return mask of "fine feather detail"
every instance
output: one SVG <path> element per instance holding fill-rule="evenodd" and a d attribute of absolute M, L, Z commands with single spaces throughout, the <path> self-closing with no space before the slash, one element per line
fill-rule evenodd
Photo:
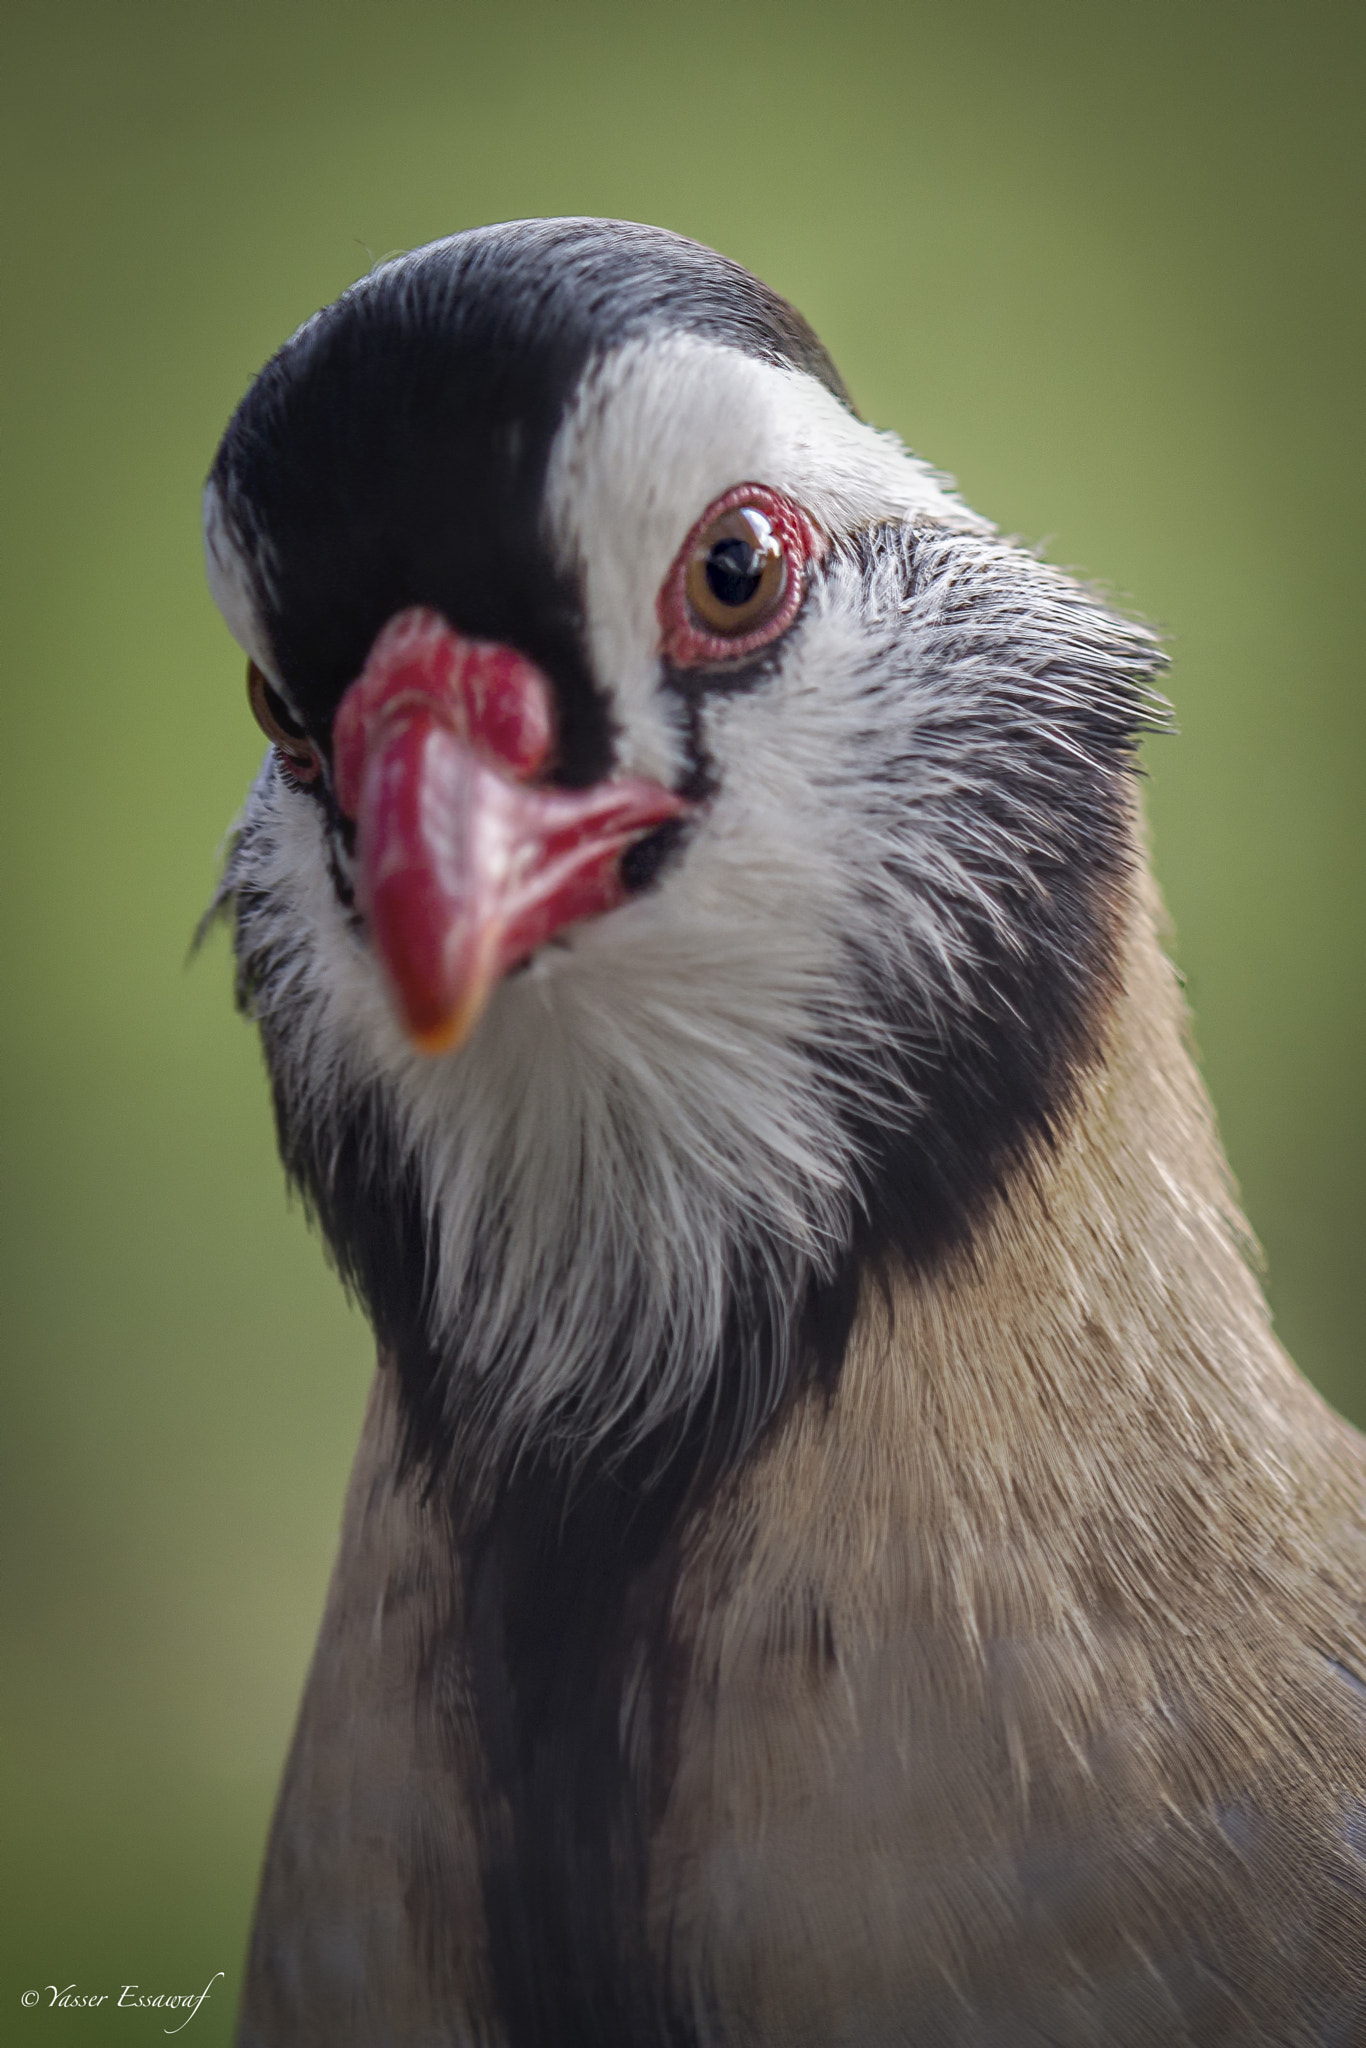
<path fill-rule="evenodd" d="M 1150 635 L 980 522 L 927 467 L 856 419 L 816 338 L 764 288 L 694 244 L 620 223 L 509 223 L 383 267 L 289 342 L 245 399 L 221 447 L 207 506 L 212 579 L 229 621 L 328 758 L 336 706 L 394 612 L 417 602 L 538 662 L 556 693 L 560 781 L 644 773 L 697 801 L 688 829 L 643 851 L 625 907 L 565 931 L 504 984 L 460 1055 L 423 1061 L 401 1037 L 353 901 L 348 836 L 324 775 L 305 793 L 266 768 L 242 818 L 219 901 L 235 918 L 241 1000 L 260 1020 L 286 1161 L 384 1344 L 337 1570 L 272 1840 L 249 1968 L 243 2041 L 783 2041 L 1342 2043 L 1363 2038 L 1362 1450 L 1275 1346 L 1161 949 L 1133 782 L 1160 656 Z M 659 584 L 705 504 L 745 479 L 788 494 L 818 535 L 803 612 L 755 657 L 683 672 L 660 653 Z"/>
<path fill-rule="evenodd" d="M 609 917 L 571 930 L 499 989 L 473 1042 L 453 1059 L 423 1060 L 403 1040 L 363 934 L 335 891 L 326 811 L 266 765 L 242 817 L 222 886 L 234 901 L 242 997 L 262 1028 L 287 1164 L 384 1330 L 386 1304 L 343 1220 L 411 1190 L 423 1338 L 443 1380 L 442 1404 L 510 1454 L 531 1438 L 575 1448 L 679 1426 L 726 1398 L 740 1437 L 750 1439 L 800 1365 L 797 1313 L 810 1285 L 833 1281 L 878 1193 L 868 1176 L 879 1130 L 932 1140 L 943 1057 L 1010 1016 L 1037 922 L 1060 873 L 1096 855 L 1068 837 L 1114 835 L 1157 652 L 1150 636 L 1029 555 L 987 535 L 886 526 L 831 550 L 791 638 L 754 687 L 701 704 L 696 743 L 720 769 L 715 797 L 656 887 Z M 1067 958 L 1064 933 L 1046 962 L 1086 999 L 1095 961 Z"/>

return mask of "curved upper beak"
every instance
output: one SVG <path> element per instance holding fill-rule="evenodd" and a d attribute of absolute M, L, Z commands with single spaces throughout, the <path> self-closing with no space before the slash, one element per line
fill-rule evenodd
<path fill-rule="evenodd" d="M 395 616 L 377 637 L 361 675 L 344 694 L 334 725 L 335 790 L 341 808 L 356 824 L 359 905 L 402 1022 L 415 1045 L 429 1054 L 451 1050 L 469 1037 L 499 979 L 561 928 L 624 902 L 621 856 L 638 839 L 690 810 L 687 802 L 658 783 L 618 777 L 578 790 L 539 780 L 553 759 L 555 736 L 553 690 L 539 668 L 509 646 L 466 639 L 435 612 L 416 607 Z"/>

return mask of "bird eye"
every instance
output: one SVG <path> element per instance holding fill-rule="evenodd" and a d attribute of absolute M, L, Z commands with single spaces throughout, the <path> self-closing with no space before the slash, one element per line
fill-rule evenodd
<path fill-rule="evenodd" d="M 754 483 L 735 487 L 708 509 L 689 534 L 659 595 L 664 656 L 676 665 L 685 667 L 735 660 L 774 640 L 793 621 L 804 594 L 806 566 L 816 552 L 814 530 L 800 509 L 776 491 Z"/>
<path fill-rule="evenodd" d="M 770 519 L 758 507 L 745 504 L 712 520 L 699 537 L 687 566 L 685 582 L 688 602 L 699 621 L 712 631 L 728 638 L 741 635 L 767 620 L 780 605 L 787 584 L 786 560 Z"/>
<path fill-rule="evenodd" d="M 275 747 L 282 767 L 289 778 L 297 784 L 306 785 L 316 780 L 321 773 L 322 763 L 317 751 L 300 724 L 254 662 L 249 662 L 247 674 L 248 696 L 253 715 L 262 730 Z"/>

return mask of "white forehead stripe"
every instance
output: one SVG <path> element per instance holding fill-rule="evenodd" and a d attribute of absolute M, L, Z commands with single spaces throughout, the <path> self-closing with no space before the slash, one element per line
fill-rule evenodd
<path fill-rule="evenodd" d="M 283 696 L 276 663 L 259 611 L 250 571 L 228 527 L 216 486 L 211 481 L 205 488 L 203 499 L 203 529 L 207 582 L 212 597 L 235 640 Z"/>
<path fill-rule="evenodd" d="M 681 334 L 631 343 L 590 370 L 553 444 L 547 477 L 546 508 L 551 543 L 562 565 L 582 581 L 591 661 L 599 682 L 615 703 L 622 732 L 621 765 L 630 771 L 663 776 L 676 766 L 676 740 L 659 693 L 657 594 L 683 538 L 711 501 L 738 482 L 763 482 L 792 496 L 833 537 L 887 521 L 929 523 L 980 532 L 990 530 L 926 464 L 909 454 L 895 437 L 860 422 L 814 377 L 696 336 Z"/>

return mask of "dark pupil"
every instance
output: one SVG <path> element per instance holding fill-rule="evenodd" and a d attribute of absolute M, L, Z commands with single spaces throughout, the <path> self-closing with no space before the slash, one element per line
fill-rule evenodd
<path fill-rule="evenodd" d="M 708 552 L 705 568 L 706 581 L 713 596 L 723 605 L 738 608 L 750 601 L 760 584 L 765 557 L 759 550 L 742 538 L 732 537 L 717 541 Z"/>

